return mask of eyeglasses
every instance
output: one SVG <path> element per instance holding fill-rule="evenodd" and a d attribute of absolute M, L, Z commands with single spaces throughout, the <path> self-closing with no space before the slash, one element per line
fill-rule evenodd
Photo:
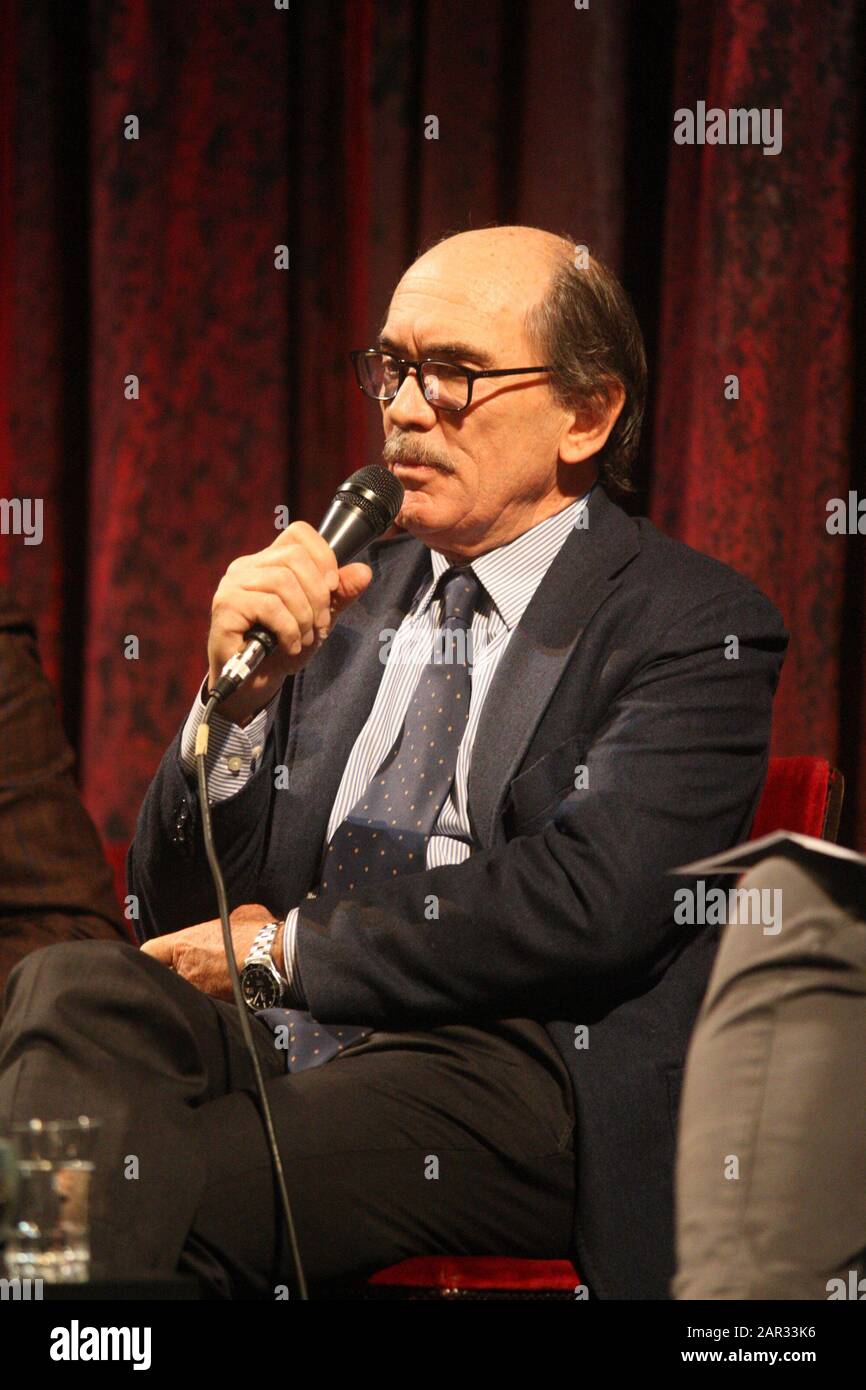
<path fill-rule="evenodd" d="M 481 378 L 552 371 L 550 366 L 477 370 L 431 359 L 405 360 L 378 349 L 359 349 L 349 353 L 360 390 L 372 399 L 388 401 L 395 398 L 410 370 L 415 370 L 425 399 L 436 408 L 456 412 L 466 409 L 471 402 L 474 381 Z"/>

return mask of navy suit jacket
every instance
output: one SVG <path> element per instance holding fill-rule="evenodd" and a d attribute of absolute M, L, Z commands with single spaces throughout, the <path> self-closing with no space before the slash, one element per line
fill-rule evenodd
<path fill-rule="evenodd" d="M 478 726 L 467 786 L 474 851 L 462 864 L 426 870 L 347 895 L 304 900 L 316 879 L 328 818 L 351 749 L 371 709 L 382 673 L 380 632 L 398 627 L 431 563 L 427 547 L 407 534 L 373 543 L 362 555 L 375 572 L 367 591 L 339 617 L 327 642 L 302 673 L 288 680 L 274 706 L 261 766 L 238 794 L 214 808 L 215 835 L 232 906 L 261 901 L 280 915 L 300 903 L 297 962 L 309 1009 L 320 1020 L 396 1028 L 515 1017 L 535 1018 L 546 1026 L 572 1073 L 576 1111 L 575 1256 L 580 1277 L 602 1298 L 667 1298 L 674 1265 L 673 1182 L 676 1119 L 685 1053 L 717 946 L 718 928 L 676 925 L 674 892 L 688 881 L 667 876 L 666 869 L 735 844 L 748 833 L 765 778 L 773 699 L 788 638 L 778 611 L 753 584 L 726 566 L 662 535 L 647 519 L 631 519 L 597 487 L 589 501 L 587 529 L 573 529 L 542 580 L 500 659 Z M 128 863 L 130 891 L 139 896 L 141 940 L 218 915 L 201 840 L 196 794 L 179 761 L 179 732 L 145 797 Z M 275 790 L 275 765 L 288 768 L 287 787 Z M 425 911 L 432 893 L 438 898 L 438 920 Z"/>

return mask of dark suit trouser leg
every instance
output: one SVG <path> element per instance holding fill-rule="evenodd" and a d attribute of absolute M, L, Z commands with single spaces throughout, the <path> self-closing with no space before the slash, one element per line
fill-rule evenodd
<path fill-rule="evenodd" d="M 81 942 L 48 948 L 24 960 L 11 977 L 0 1041 L 0 1119 L 88 1113 L 105 1121 L 92 1205 L 92 1258 L 102 1276 L 196 1270 L 217 1294 L 269 1296 L 289 1275 L 268 1156 L 254 1098 L 252 1077 L 234 1006 L 211 1000 L 151 958 L 122 943 Z M 268 1028 L 252 1019 L 308 1280 L 313 1284 L 370 1270 L 421 1253 L 498 1253 L 556 1258 L 569 1254 L 574 1201 L 573 1106 L 567 1070 L 541 1027 L 525 1022 L 375 1034 L 322 1068 L 291 1076 Z"/>
<path fill-rule="evenodd" d="M 726 928 L 689 1050 L 681 1108 L 676 1182 L 678 1269 L 672 1292 L 679 1299 L 827 1299 L 829 1280 L 863 1272 L 866 1243 L 866 921 L 847 911 L 804 869 L 777 857 L 752 869 L 740 886 L 781 891 L 782 927 L 777 934 L 765 934 L 761 926 L 733 922 Z"/>

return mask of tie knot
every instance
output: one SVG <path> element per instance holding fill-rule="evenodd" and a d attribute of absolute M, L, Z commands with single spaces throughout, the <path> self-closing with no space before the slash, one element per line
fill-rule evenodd
<path fill-rule="evenodd" d="M 451 622 L 456 622 L 467 627 L 471 626 L 472 618 L 483 591 L 483 586 L 471 567 L 457 568 L 451 567 L 440 576 L 439 593 L 443 604 L 442 625 Z"/>

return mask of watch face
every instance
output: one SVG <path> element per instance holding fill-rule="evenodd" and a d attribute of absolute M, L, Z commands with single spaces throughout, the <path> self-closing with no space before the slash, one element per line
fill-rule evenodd
<path fill-rule="evenodd" d="M 241 979 L 242 992 L 247 1005 L 253 1010 L 273 1008 L 281 1002 L 282 988 L 269 969 L 263 965 L 254 964 L 244 967 Z"/>

